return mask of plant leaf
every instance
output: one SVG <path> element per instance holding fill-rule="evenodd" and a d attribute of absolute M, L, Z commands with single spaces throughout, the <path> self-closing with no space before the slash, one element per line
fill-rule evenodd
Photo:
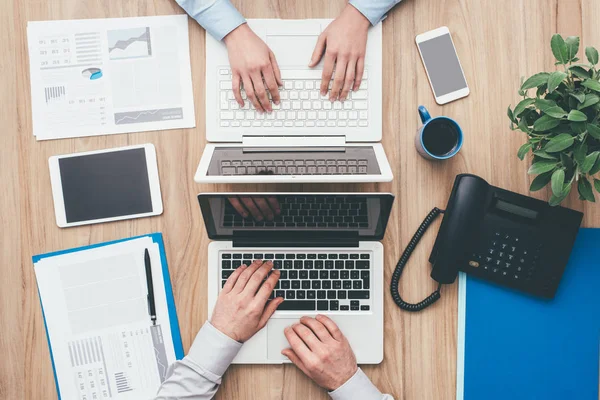
<path fill-rule="evenodd" d="M 589 46 L 591 47 L 586 47 L 585 52 L 587 58 L 589 62 L 593 65 L 599 64 L 598 63 L 599 59 L 599 55 L 597 50 L 593 47 Z"/>
<path fill-rule="evenodd" d="M 591 73 L 587 70 L 585 69 L 581 66 L 570 66 L 569 69 L 573 75 L 574 75 L 582 79 L 586 79 L 591 78 Z"/>
<path fill-rule="evenodd" d="M 565 39 L 565 41 L 568 52 L 568 59 L 570 62 L 574 61 L 578 61 L 576 56 L 579 50 L 580 40 L 580 38 L 576 36 L 570 36 Z"/>
<path fill-rule="evenodd" d="M 507 115 L 511 122 L 517 124 L 518 122 L 514 116 L 513 112 L 510 107 L 511 106 L 508 106 L 507 113 Z"/>
<path fill-rule="evenodd" d="M 558 197 L 562 195 L 564 183 L 565 173 L 564 169 L 558 169 L 553 172 L 553 173 L 551 177 L 551 188 L 554 195 Z"/>
<path fill-rule="evenodd" d="M 583 164 L 584 161 L 587 154 L 588 147 L 586 143 L 584 142 L 577 142 L 574 147 L 573 152 L 573 157 L 577 163 L 579 165 Z"/>
<path fill-rule="evenodd" d="M 557 119 L 552 117 L 548 115 L 544 115 L 535 121 L 533 125 L 533 129 L 536 131 L 541 132 L 547 131 L 556 127 L 560 124 L 560 119 Z"/>
<path fill-rule="evenodd" d="M 517 155 L 520 160 L 523 160 L 526 154 L 531 150 L 532 146 L 530 143 L 524 143 L 519 149 Z"/>
<path fill-rule="evenodd" d="M 568 75 L 564 72 L 560 71 L 556 71 L 551 73 L 548 79 L 548 92 L 551 93 L 554 91 L 567 76 Z"/>
<path fill-rule="evenodd" d="M 600 98 L 599 96 L 595 94 L 590 93 L 585 95 L 585 101 L 577 107 L 579 111 L 580 110 L 589 107 L 600 102 Z"/>
<path fill-rule="evenodd" d="M 551 180 L 552 172 L 548 172 L 539 175 L 534 178 L 530 186 L 530 191 L 533 192 L 538 191 L 545 187 L 550 181 Z"/>
<path fill-rule="evenodd" d="M 581 175 L 578 184 L 578 191 L 582 198 L 591 202 L 595 202 L 595 197 L 590 183 L 587 179 L 586 177 L 582 176 Z"/>
<path fill-rule="evenodd" d="M 599 151 L 595 151 L 586 156 L 582 164 L 580 165 L 580 169 L 582 173 L 586 173 L 587 174 L 595 164 L 598 159 L 600 152 Z"/>
<path fill-rule="evenodd" d="M 528 171 L 528 174 L 539 174 L 551 171 L 556 167 L 557 163 L 556 161 L 540 161 L 531 165 L 531 166 Z"/>
<path fill-rule="evenodd" d="M 569 60 L 567 46 L 564 40 L 560 34 L 554 34 L 551 40 L 551 48 L 554 55 L 557 61 L 558 61 L 562 64 L 567 64 Z"/>
<path fill-rule="evenodd" d="M 546 159 L 552 160 L 556 160 L 558 159 L 554 156 L 549 154 L 542 150 L 537 150 L 533 152 L 534 156 L 535 156 Z"/>
<path fill-rule="evenodd" d="M 587 124 L 587 130 L 590 135 L 594 138 L 600 140 L 600 127 L 596 126 L 598 125 L 591 124 Z"/>
<path fill-rule="evenodd" d="M 572 92 L 568 95 L 576 99 L 579 103 L 583 103 L 585 100 L 585 93 L 581 92 Z"/>
<path fill-rule="evenodd" d="M 585 132 L 587 128 L 587 123 L 585 122 L 572 122 L 568 125 L 570 125 L 571 132 L 578 133 L 576 134 L 581 134 Z"/>
<path fill-rule="evenodd" d="M 545 145 L 543 149 L 547 152 L 558 152 L 568 148 L 574 143 L 574 137 L 566 133 L 562 133 L 554 137 Z"/>
<path fill-rule="evenodd" d="M 550 116 L 554 118 L 562 118 L 566 116 L 567 116 L 567 114 L 564 109 L 558 106 L 548 108 L 544 111 L 543 111 L 545 114 Z"/>
<path fill-rule="evenodd" d="M 576 110 L 571 110 L 567 118 L 569 121 L 580 122 L 587 121 L 587 117 L 583 112 Z"/>
<path fill-rule="evenodd" d="M 535 99 L 529 98 L 527 98 L 518 103 L 513 112 L 514 117 L 519 117 L 522 112 L 530 105 L 534 103 Z"/>
<path fill-rule="evenodd" d="M 599 157 L 595 164 L 591 169 L 589 172 L 589 175 L 592 176 L 600 172 L 600 157 Z"/>
<path fill-rule="evenodd" d="M 598 92 L 600 92 L 600 82 L 597 81 L 592 79 L 587 79 L 582 82 L 582 86 L 584 86 L 591 90 Z"/>
<path fill-rule="evenodd" d="M 546 109 L 557 106 L 556 102 L 552 100 L 545 99 L 539 98 L 537 98 L 533 101 L 535 101 L 535 106 L 543 112 L 545 112 Z"/>
<path fill-rule="evenodd" d="M 548 79 L 550 75 L 551 74 L 544 72 L 533 75 L 529 78 L 522 84 L 521 89 L 522 90 L 526 90 L 544 85 L 548 82 Z"/>
<path fill-rule="evenodd" d="M 552 194 L 550 199 L 549 202 L 550 206 L 556 206 L 562 202 L 569 194 L 571 190 L 572 180 L 571 182 L 565 183 L 565 184 L 562 191 L 559 196 Z"/>
<path fill-rule="evenodd" d="M 596 190 L 596 191 L 600 193 L 600 180 L 596 179 L 594 179 L 594 186 Z"/>

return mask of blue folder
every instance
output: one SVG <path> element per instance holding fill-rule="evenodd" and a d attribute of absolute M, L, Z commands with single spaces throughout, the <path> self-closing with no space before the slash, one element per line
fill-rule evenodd
<path fill-rule="evenodd" d="M 106 246 L 118 243 L 145 237 L 150 237 L 154 243 L 158 244 L 160 253 L 169 317 L 173 343 L 176 357 L 179 360 L 184 357 L 184 353 L 179 326 L 172 289 L 162 235 L 160 232 L 151 234 L 96 244 L 92 245 L 38 255 L 31 257 L 34 264 L 45 258 Z M 59 400 L 61 399 L 60 389 L 58 383 L 52 350 L 47 328 L 43 307 L 40 297 L 40 303 L 42 308 L 42 312 L 50 354 L 54 374 L 58 397 Z"/>
<path fill-rule="evenodd" d="M 598 400 L 600 348 L 600 229 L 580 229 L 569 261 L 554 300 L 541 300 L 464 275 L 459 278 L 459 317 L 457 387 L 457 399 L 516 400 L 565 400 L 569 399 L 586 400 Z"/>

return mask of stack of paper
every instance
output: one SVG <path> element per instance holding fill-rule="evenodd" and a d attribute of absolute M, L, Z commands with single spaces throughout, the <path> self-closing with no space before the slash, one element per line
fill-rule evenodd
<path fill-rule="evenodd" d="M 125 241 L 34 257 L 35 270 L 55 372 L 59 397 L 65 399 L 144 399 L 153 397 L 164 380 L 168 366 L 183 355 L 177 320 L 160 233 Z M 157 318 L 157 326 L 152 325 L 148 309 L 144 254 L 147 248 L 151 257 Z"/>

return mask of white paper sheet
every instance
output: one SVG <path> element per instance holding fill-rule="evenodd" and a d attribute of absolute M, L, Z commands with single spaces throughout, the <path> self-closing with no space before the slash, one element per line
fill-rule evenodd
<path fill-rule="evenodd" d="M 33 131 L 38 140 L 194 127 L 195 123 L 190 62 L 187 15 L 170 16 L 29 22 L 27 26 L 30 67 Z"/>
<path fill-rule="evenodd" d="M 171 332 L 159 248 L 150 238 L 143 238 L 111 245 L 42 259 L 34 266 L 54 363 L 61 399 L 113 399 L 124 400 L 153 398 L 164 379 L 167 367 L 176 360 Z M 151 257 L 157 317 L 157 326 L 152 326 L 148 310 L 144 254 L 147 247 Z"/>

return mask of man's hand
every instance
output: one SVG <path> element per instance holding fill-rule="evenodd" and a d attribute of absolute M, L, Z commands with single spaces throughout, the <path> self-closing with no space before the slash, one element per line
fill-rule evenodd
<path fill-rule="evenodd" d="M 349 90 L 357 91 L 360 86 L 364 70 L 364 62 L 366 50 L 367 35 L 370 24 L 369 20 L 365 17 L 355 8 L 348 4 L 337 18 L 323 31 L 318 40 L 308 67 L 316 66 L 325 52 L 325 59 L 320 90 L 322 97 L 326 95 L 335 66 L 335 75 L 329 97 L 330 101 L 338 100 L 343 101 L 347 98 Z"/>
<path fill-rule="evenodd" d="M 247 24 L 242 24 L 227 35 L 223 39 L 227 47 L 232 71 L 232 85 L 235 98 L 240 106 L 244 105 L 240 90 L 241 83 L 248 98 L 259 113 L 272 111 L 272 107 L 268 97 L 267 90 L 275 104 L 279 104 L 280 99 L 278 87 L 283 85 L 279 68 L 274 55 L 265 43 L 251 30 Z"/>
<path fill-rule="evenodd" d="M 248 197 L 229 197 L 228 200 L 238 214 L 245 218 L 249 217 L 250 215 L 258 222 L 265 220 L 272 221 L 275 217 L 280 215 L 281 211 L 277 198 L 273 196 L 265 197 L 254 196 Z"/>
<path fill-rule="evenodd" d="M 238 342 L 244 342 L 251 338 L 254 334 L 264 327 L 269 319 L 284 299 L 276 298 L 266 303 L 280 276 L 279 270 L 273 270 L 269 276 L 274 264 L 270 261 L 264 263 L 260 260 L 255 260 L 250 266 L 242 265 L 231 274 L 220 293 L 215 306 L 210 322 L 217 329 Z"/>
<path fill-rule="evenodd" d="M 299 323 L 285 329 L 284 333 L 292 348 L 282 350 L 282 354 L 287 357 L 310 378 L 323 388 L 332 391 L 340 387 L 354 375 L 358 368 L 355 356 L 347 340 L 333 321 L 324 315 L 319 315 L 315 318 L 302 317 Z"/>

